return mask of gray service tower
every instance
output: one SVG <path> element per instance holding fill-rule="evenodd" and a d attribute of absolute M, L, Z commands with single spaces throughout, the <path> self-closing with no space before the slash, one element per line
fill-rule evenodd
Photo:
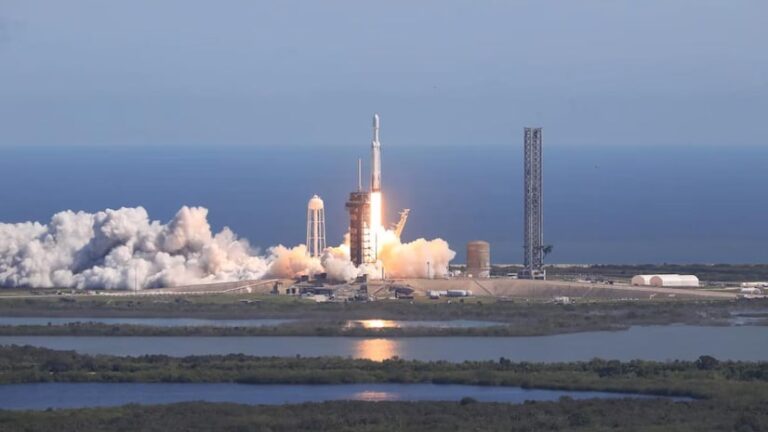
<path fill-rule="evenodd" d="M 546 279 L 546 274 L 543 268 L 543 212 L 542 205 L 543 201 L 542 180 L 542 128 L 525 128 L 524 133 L 524 269 L 517 275 L 521 279 Z"/>

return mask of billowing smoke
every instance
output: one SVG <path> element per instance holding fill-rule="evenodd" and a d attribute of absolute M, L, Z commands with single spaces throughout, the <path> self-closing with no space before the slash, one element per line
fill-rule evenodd
<path fill-rule="evenodd" d="M 264 254 L 252 247 L 246 239 L 239 238 L 227 227 L 214 235 L 207 220 L 208 209 L 184 206 L 167 225 L 150 219 L 147 211 L 142 207 L 103 211 L 95 213 L 65 211 L 55 214 L 48 225 L 32 222 L 9 224 L 0 223 L 0 287 L 63 287 L 116 289 L 162 287 L 204 283 L 294 276 L 326 272 L 332 279 L 349 280 L 364 272 L 380 275 L 379 267 L 383 266 L 389 277 L 425 277 L 430 267 L 433 276 L 446 275 L 449 262 L 455 254 L 444 240 L 419 240 L 403 245 L 391 232 L 387 232 L 379 253 L 380 261 L 375 269 L 358 269 L 349 261 L 349 249 L 347 245 L 327 249 L 319 259 L 308 257 L 304 244 L 291 248 L 280 245 L 269 248 Z"/>
<path fill-rule="evenodd" d="M 392 231 L 386 231 L 379 252 L 378 257 L 387 277 L 399 278 L 416 277 L 441 277 L 447 275 L 450 261 L 455 257 L 455 252 L 450 249 L 448 243 L 442 239 L 426 240 L 421 238 L 408 243 L 402 243 Z"/>

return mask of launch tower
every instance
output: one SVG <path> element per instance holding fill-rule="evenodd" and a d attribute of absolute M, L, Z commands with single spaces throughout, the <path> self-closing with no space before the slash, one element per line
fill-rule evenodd
<path fill-rule="evenodd" d="M 542 182 L 542 128 L 525 128 L 524 133 L 524 268 L 519 274 L 520 279 L 545 279 L 546 274 L 543 268 L 543 218 L 542 203 L 543 199 Z"/>
<path fill-rule="evenodd" d="M 358 187 L 357 191 L 350 193 L 346 206 L 350 216 L 349 233 L 350 259 L 356 266 L 373 261 L 372 251 L 370 239 L 370 193 L 362 190 L 362 165 L 360 160 L 358 160 L 357 173 L 357 179 Z"/>

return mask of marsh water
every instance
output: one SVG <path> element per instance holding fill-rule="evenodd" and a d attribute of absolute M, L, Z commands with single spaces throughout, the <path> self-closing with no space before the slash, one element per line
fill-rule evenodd
<path fill-rule="evenodd" d="M 180 384 L 176 383 L 35 383 L 0 385 L 0 409 L 39 410 L 50 408 L 72 408 L 117 406 L 130 403 L 159 404 L 190 401 L 227 402 L 254 405 L 276 405 L 339 400 L 382 401 L 457 401 L 465 397 L 470 397 L 482 402 L 521 403 L 528 400 L 543 401 L 553 401 L 566 396 L 574 399 L 607 398 L 654 398 L 647 395 L 584 391 L 569 391 L 461 385 L 413 384 L 352 384 L 330 385 L 256 385 L 225 383 Z M 670 398 L 674 400 L 682 400 L 687 398 Z"/>
<path fill-rule="evenodd" d="M 702 355 L 710 355 L 720 359 L 751 361 L 768 360 L 768 328 L 760 326 L 730 326 L 716 327 L 673 325 L 635 327 L 622 331 L 605 331 L 529 337 L 404 337 L 396 338 L 289 336 L 281 337 L 113 337 L 91 336 L 0 336 L 0 345 L 29 345 L 61 350 L 73 350 L 87 354 L 131 355 L 160 354 L 176 356 L 240 353 L 257 356 L 336 356 L 371 359 L 379 361 L 393 357 L 430 361 L 442 360 L 456 362 L 468 360 L 498 360 L 501 356 L 516 361 L 550 362 L 585 361 L 595 358 L 614 359 L 626 361 L 636 359 L 663 361 L 676 359 L 693 361 Z"/>
<path fill-rule="evenodd" d="M 0 317 L 0 325 L 67 325 L 79 323 L 94 323 L 114 325 L 128 325 L 162 327 L 267 327 L 275 326 L 302 321 L 297 319 L 216 319 L 194 318 L 153 318 L 131 317 Z M 410 328 L 415 327 L 438 328 L 473 328 L 499 326 L 506 324 L 501 322 L 470 320 L 400 320 L 367 319 L 363 320 L 348 320 L 343 325 L 348 328 L 365 328 L 369 329 L 386 328 Z"/>
<path fill-rule="evenodd" d="M 163 327 L 257 327 L 276 326 L 296 321 L 289 319 L 216 319 L 194 318 L 144 318 L 122 317 L 0 317 L 0 325 L 66 325 L 78 323 L 94 323 L 114 325 L 129 325 Z"/>

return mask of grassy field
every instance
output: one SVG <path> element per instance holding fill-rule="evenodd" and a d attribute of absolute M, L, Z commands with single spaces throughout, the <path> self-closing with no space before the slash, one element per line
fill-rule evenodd
<path fill-rule="evenodd" d="M 163 356 L 124 357 L 79 355 L 74 353 L 26 347 L 1 347 L 0 352 L 0 382 L 227 382 L 250 383 L 358 383 L 381 382 L 404 383 L 451 383 L 516 386 L 558 389 L 635 392 L 660 395 L 684 395 L 699 398 L 695 401 L 674 403 L 658 400 L 593 400 L 526 403 L 521 405 L 478 403 L 468 398 L 458 402 L 335 402 L 281 406 L 245 406 L 230 404 L 188 403 L 158 406 L 128 406 L 113 408 L 22 412 L 0 411 L 0 429 L 10 431 L 173 430 L 368 431 L 472 430 L 476 431 L 541 430 L 645 430 L 660 431 L 715 430 L 761 431 L 768 423 L 768 411 L 764 406 L 768 393 L 768 363 L 724 362 L 705 356 L 694 362 L 626 362 L 595 360 L 588 362 L 549 364 L 513 363 L 502 358 L 498 361 L 454 363 L 393 360 L 381 362 L 335 358 L 259 358 L 240 355 L 175 358 Z"/>

